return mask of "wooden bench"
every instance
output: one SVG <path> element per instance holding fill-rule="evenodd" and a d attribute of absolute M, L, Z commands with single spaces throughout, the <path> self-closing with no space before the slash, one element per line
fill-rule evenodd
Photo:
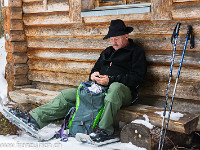
<path fill-rule="evenodd" d="M 160 127 L 162 126 L 162 117 L 154 112 L 163 111 L 163 108 L 159 108 L 151 106 L 138 104 L 135 105 L 124 108 L 121 109 L 118 114 L 116 118 L 116 122 L 123 121 L 121 122 L 129 123 L 134 120 L 137 119 L 144 119 L 143 115 L 145 114 L 147 115 L 152 125 Z M 54 91 L 43 90 L 27 88 L 26 89 L 22 89 L 13 91 L 9 93 L 11 100 L 17 103 L 30 103 L 38 105 L 41 105 L 47 103 L 57 96 L 60 92 Z M 170 120 L 168 130 L 189 134 L 194 131 L 195 131 L 198 123 L 198 117 L 200 117 L 196 114 L 192 114 L 187 112 L 182 112 L 178 111 L 183 114 L 185 115 L 182 117 L 177 121 Z M 174 112 L 179 112 L 177 111 L 176 111 Z"/>

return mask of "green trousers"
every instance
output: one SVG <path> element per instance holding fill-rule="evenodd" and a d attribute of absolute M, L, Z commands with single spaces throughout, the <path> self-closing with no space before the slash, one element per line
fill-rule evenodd
<path fill-rule="evenodd" d="M 30 114 L 37 122 L 40 127 L 41 128 L 42 128 L 50 123 L 55 120 L 58 119 L 64 118 L 67 113 L 72 106 L 73 108 L 76 104 L 76 95 L 77 89 L 66 89 L 62 91 L 61 92 L 61 93 L 48 103 L 44 105 L 42 105 L 31 111 Z M 114 131 L 113 124 L 114 117 L 115 117 L 119 109 L 123 106 L 127 106 L 131 104 L 131 102 L 132 98 L 130 89 L 121 83 L 115 82 L 110 85 L 106 96 L 104 100 L 104 110 L 101 117 L 99 124 L 99 127 L 108 131 L 112 132 Z"/>

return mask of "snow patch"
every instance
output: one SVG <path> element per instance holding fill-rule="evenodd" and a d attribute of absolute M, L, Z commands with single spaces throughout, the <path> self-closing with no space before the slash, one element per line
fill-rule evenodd
<path fill-rule="evenodd" d="M 5 40 L 4 38 L 0 38 L 0 84 L 1 82 L 0 87 L 1 85 L 0 90 L 0 96 L 2 99 L 4 104 L 5 103 L 8 101 L 7 94 L 7 82 L 5 78 L 5 67 L 7 63 L 6 58 L 7 52 L 6 54 L 5 47 Z"/>
<path fill-rule="evenodd" d="M 131 122 L 131 123 L 142 124 L 148 128 L 151 129 L 153 129 L 154 125 L 152 125 L 149 121 L 149 119 L 147 115 L 145 114 L 142 116 L 146 119 L 145 120 L 137 119 Z"/>
<path fill-rule="evenodd" d="M 178 121 L 180 118 L 184 116 L 184 114 L 177 112 L 171 112 L 170 116 L 170 120 Z M 165 111 L 157 111 L 154 113 L 161 115 L 159 116 L 163 117 L 163 112 Z M 166 118 L 168 118 L 169 111 L 166 111 L 165 119 Z"/>

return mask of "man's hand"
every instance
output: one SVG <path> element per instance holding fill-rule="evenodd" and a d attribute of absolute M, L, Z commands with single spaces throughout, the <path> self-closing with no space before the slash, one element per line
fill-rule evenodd
<path fill-rule="evenodd" d="M 100 75 L 100 76 L 96 78 L 96 82 L 101 85 L 106 86 L 108 85 L 109 81 L 109 79 L 107 75 Z"/>
<path fill-rule="evenodd" d="M 92 73 L 90 78 L 91 78 L 92 81 L 97 81 L 95 80 L 100 77 L 97 77 L 101 75 L 100 74 L 99 72 L 96 72 Z"/>

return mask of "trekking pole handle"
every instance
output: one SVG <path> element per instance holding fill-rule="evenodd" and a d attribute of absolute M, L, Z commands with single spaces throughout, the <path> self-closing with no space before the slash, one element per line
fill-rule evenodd
<path fill-rule="evenodd" d="M 190 49 L 194 48 L 194 37 L 193 30 L 191 25 L 188 25 L 187 35 L 185 36 L 189 39 L 187 40 L 190 40 Z"/>
<path fill-rule="evenodd" d="M 179 35 L 179 31 L 181 23 L 179 22 L 178 22 L 173 32 L 171 39 L 171 43 L 174 44 L 173 39 L 175 39 L 175 37 Z"/>

